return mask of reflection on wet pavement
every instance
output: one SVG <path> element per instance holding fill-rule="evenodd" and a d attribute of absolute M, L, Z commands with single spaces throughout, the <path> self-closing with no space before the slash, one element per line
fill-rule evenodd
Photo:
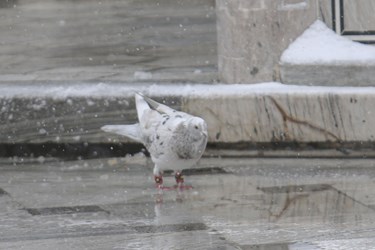
<path fill-rule="evenodd" d="M 30 249 L 85 249 L 258 249 L 262 250 L 297 249 L 307 250 L 324 249 L 371 249 L 375 244 L 374 222 L 375 214 L 375 171 L 373 160 L 271 159 L 203 159 L 196 168 L 186 171 L 186 181 L 195 187 L 191 190 L 158 191 L 154 187 L 153 178 L 149 175 L 152 165 L 132 162 L 127 159 L 116 158 L 99 160 L 62 162 L 46 160 L 44 164 L 36 163 L 16 164 L 2 160 L 0 182 L 0 249 L 19 249 L 23 247 Z M 173 174 L 167 171 L 165 181 L 173 183 Z"/>

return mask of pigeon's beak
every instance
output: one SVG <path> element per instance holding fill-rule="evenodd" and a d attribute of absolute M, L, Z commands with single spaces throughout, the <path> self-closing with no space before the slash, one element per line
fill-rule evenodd
<path fill-rule="evenodd" d="M 201 132 L 202 136 L 206 138 L 208 137 L 208 133 L 206 132 Z"/>

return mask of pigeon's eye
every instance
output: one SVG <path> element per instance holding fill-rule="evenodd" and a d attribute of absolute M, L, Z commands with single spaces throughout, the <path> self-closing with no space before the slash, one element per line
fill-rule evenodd
<path fill-rule="evenodd" d="M 196 125 L 193 127 L 196 129 L 198 129 L 198 126 Z"/>

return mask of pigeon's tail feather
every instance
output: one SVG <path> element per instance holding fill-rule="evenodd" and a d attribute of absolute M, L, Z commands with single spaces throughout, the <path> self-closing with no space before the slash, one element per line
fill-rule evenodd
<path fill-rule="evenodd" d="M 153 109 L 159 112 L 160 113 L 170 114 L 171 113 L 174 111 L 173 109 L 167 106 L 157 102 L 148 97 L 143 95 L 144 94 L 138 93 L 135 95 L 139 97 L 137 98 L 141 98 L 144 103 L 145 101 L 147 105 Z M 138 103 L 137 104 L 138 106 Z"/>
<path fill-rule="evenodd" d="M 159 107 L 163 104 L 161 104 L 153 100 L 146 96 L 142 95 L 143 98 L 152 109 L 157 110 L 158 110 L 158 106 Z"/>
<path fill-rule="evenodd" d="M 143 143 L 140 128 L 140 126 L 137 122 L 136 124 L 126 125 L 106 125 L 100 128 L 104 131 L 117 134 L 125 136 L 135 141 Z"/>
<path fill-rule="evenodd" d="M 139 93 L 136 93 L 135 98 L 136 107 L 137 111 L 138 118 L 142 124 L 141 120 L 146 111 L 150 110 L 150 106 L 149 105 L 145 100 L 143 95 Z"/>

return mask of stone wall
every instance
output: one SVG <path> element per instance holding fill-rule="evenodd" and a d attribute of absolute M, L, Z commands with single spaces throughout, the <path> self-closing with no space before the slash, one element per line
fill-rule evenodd
<path fill-rule="evenodd" d="M 299 1 L 283 0 L 273 1 L 259 0 L 255 1 L 235 0 L 216 0 L 217 7 L 218 51 L 218 57 L 219 77 L 223 82 L 230 83 L 251 83 L 269 81 L 280 81 L 278 64 L 282 51 L 314 21 L 321 15 L 319 11 L 319 1 L 307 0 Z"/>
<path fill-rule="evenodd" d="M 288 93 L 256 93 L 242 96 L 242 97 L 226 95 L 216 99 L 188 99 L 182 108 L 188 112 L 197 112 L 207 120 L 209 129 L 209 142 L 216 142 L 235 143 L 242 142 L 268 143 L 277 142 L 297 142 L 301 143 L 308 142 L 360 142 L 375 141 L 375 132 L 374 128 L 375 120 L 370 107 L 374 107 L 375 103 L 374 95 L 365 93 L 349 93 L 345 94 L 328 90 L 317 93 L 304 93 L 292 91 Z"/>

